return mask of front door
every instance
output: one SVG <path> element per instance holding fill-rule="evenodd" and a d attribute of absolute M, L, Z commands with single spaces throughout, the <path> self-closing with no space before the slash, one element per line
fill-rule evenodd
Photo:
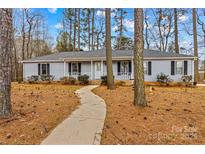
<path fill-rule="evenodd" d="M 100 79 L 101 75 L 101 70 L 102 72 L 101 67 L 101 62 L 94 62 L 94 79 Z"/>

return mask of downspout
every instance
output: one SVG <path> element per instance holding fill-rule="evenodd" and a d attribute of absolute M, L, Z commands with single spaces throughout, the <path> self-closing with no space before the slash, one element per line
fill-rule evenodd
<path fill-rule="evenodd" d="M 64 78 L 66 76 L 65 71 L 66 67 L 66 63 L 64 59 Z"/>

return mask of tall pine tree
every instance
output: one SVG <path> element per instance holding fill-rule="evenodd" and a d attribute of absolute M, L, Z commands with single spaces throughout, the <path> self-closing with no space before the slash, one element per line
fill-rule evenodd
<path fill-rule="evenodd" d="M 11 104 L 11 97 L 10 99 L 11 91 L 11 66 L 12 46 L 12 35 L 13 31 L 12 24 L 12 9 L 0 9 L 0 116 L 2 117 L 6 117 L 10 116 L 12 111 Z"/>

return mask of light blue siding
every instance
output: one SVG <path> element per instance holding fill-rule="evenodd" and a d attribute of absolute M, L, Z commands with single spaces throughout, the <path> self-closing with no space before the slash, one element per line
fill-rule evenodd
<path fill-rule="evenodd" d="M 50 75 L 53 75 L 55 80 L 60 80 L 60 78 L 64 76 L 64 63 L 63 62 L 61 63 L 50 63 Z"/>
<path fill-rule="evenodd" d="M 25 80 L 29 79 L 27 78 L 33 75 L 38 75 L 38 63 L 24 63 L 23 66 L 23 76 L 24 80 Z"/>

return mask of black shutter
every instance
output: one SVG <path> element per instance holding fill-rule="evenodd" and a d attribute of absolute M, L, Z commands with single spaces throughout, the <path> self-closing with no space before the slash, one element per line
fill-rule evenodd
<path fill-rule="evenodd" d="M 132 70 L 131 61 L 129 61 L 129 72 L 130 74 Z"/>
<path fill-rule="evenodd" d="M 188 61 L 184 61 L 184 75 L 187 75 L 188 69 Z"/>
<path fill-rule="evenodd" d="M 118 66 L 117 64 L 118 68 L 117 66 L 118 75 L 120 75 L 120 61 L 118 61 Z"/>
<path fill-rule="evenodd" d="M 40 72 L 40 66 L 42 65 L 38 64 L 38 75 L 42 74 Z"/>
<path fill-rule="evenodd" d="M 171 61 L 171 75 L 175 75 L 175 61 Z"/>
<path fill-rule="evenodd" d="M 69 63 L 69 69 L 68 67 L 69 75 L 71 75 L 71 63 Z"/>
<path fill-rule="evenodd" d="M 50 64 L 47 64 L 47 75 L 50 75 Z"/>
<path fill-rule="evenodd" d="M 152 75 L 152 62 L 150 60 L 148 63 L 148 75 Z"/>
<path fill-rule="evenodd" d="M 81 74 L 81 63 L 78 63 L 78 70 L 80 76 Z"/>

